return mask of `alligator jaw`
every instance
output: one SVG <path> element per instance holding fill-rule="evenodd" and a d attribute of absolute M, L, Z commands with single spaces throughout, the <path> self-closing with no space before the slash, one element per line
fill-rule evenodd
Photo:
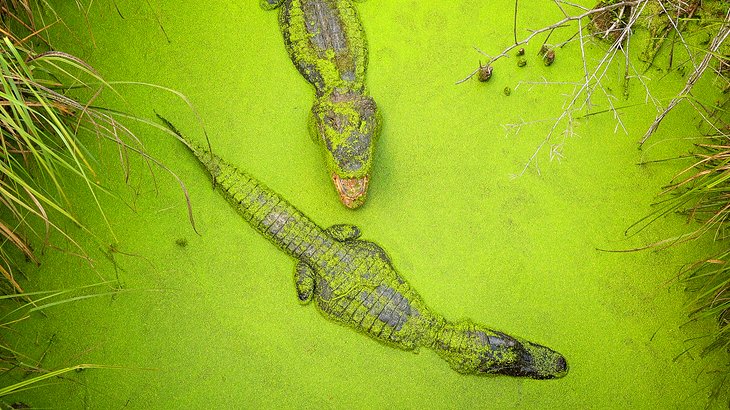
<path fill-rule="evenodd" d="M 517 350 L 519 359 L 514 365 L 497 373 L 520 377 L 526 377 L 540 380 L 562 378 L 568 373 L 569 369 L 566 359 L 559 353 L 547 347 L 533 343 L 524 340 L 520 342 L 521 346 Z"/>
<path fill-rule="evenodd" d="M 367 192 L 369 180 L 369 176 L 368 175 L 358 178 L 341 178 L 333 172 L 332 179 L 339 195 L 341 202 L 347 207 L 353 209 L 357 208 L 364 203 Z"/>

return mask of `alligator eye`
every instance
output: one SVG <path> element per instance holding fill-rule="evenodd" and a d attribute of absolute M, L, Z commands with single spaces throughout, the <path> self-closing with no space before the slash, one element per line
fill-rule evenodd
<path fill-rule="evenodd" d="M 336 120 L 334 116 L 330 115 L 326 115 L 324 118 L 325 123 L 329 126 L 331 127 L 335 127 Z"/>
<path fill-rule="evenodd" d="M 337 131 L 338 132 L 342 132 L 344 125 L 345 120 L 339 116 L 331 114 L 327 114 L 324 118 L 324 122 L 328 127 Z"/>

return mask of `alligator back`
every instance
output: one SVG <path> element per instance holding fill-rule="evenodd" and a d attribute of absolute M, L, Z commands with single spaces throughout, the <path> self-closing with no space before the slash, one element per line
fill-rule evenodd
<path fill-rule="evenodd" d="M 313 269 L 316 274 L 314 290 L 314 300 L 321 313 L 330 319 L 355 329 L 386 344 L 406 350 L 412 350 L 422 346 L 429 346 L 436 338 L 439 331 L 444 325 L 444 319 L 429 309 L 415 289 L 396 271 L 385 251 L 373 242 L 357 239 L 342 241 L 337 254 L 319 259 Z"/>
<path fill-rule="evenodd" d="M 327 94 L 335 89 L 363 91 L 367 60 L 367 46 L 365 36 L 355 8 L 349 0 L 284 0 L 279 16 L 279 20 L 287 51 L 298 70 L 315 88 L 318 96 Z"/>

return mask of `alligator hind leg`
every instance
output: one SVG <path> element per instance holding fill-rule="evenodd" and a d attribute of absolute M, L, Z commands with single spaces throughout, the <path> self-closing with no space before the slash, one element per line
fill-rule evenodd
<path fill-rule="evenodd" d="M 283 2 L 285 0 L 260 0 L 260 7 L 265 10 L 271 10 L 275 9 L 280 6 Z"/>
<path fill-rule="evenodd" d="M 305 263 L 300 261 L 296 264 L 294 275 L 295 284 L 298 297 L 300 303 L 305 304 L 309 303 L 312 299 L 314 288 L 314 280 L 315 272 Z"/>

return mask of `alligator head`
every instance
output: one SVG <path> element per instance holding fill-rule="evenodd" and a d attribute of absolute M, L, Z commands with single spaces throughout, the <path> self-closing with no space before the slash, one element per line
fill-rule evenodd
<path fill-rule="evenodd" d="M 525 377 L 535 379 L 547 379 L 560 378 L 566 375 L 568 371 L 568 366 L 564 357 L 559 353 L 547 347 L 501 333 L 476 324 L 468 320 L 455 323 L 448 323 L 438 336 L 434 344 L 435 349 L 451 366 L 455 370 L 461 373 L 470 374 L 494 375 L 499 374 L 517 377 Z"/>
<path fill-rule="evenodd" d="M 499 369 L 494 373 L 518 377 L 526 377 L 534 379 L 549 379 L 560 378 L 564 376 L 568 373 L 568 367 L 567 362 L 561 354 L 547 347 L 524 340 L 518 340 L 507 335 L 507 337 L 517 343 L 511 347 L 511 352 L 515 358 L 501 365 Z"/>
<path fill-rule="evenodd" d="M 342 203 L 349 208 L 356 208 L 364 203 L 368 188 L 375 146 L 380 130 L 381 119 L 375 101 L 369 96 L 351 92 L 340 93 L 336 90 L 317 99 L 312 108 L 312 114 L 310 122 L 310 131 L 314 140 L 323 147 L 327 167 Z"/>

